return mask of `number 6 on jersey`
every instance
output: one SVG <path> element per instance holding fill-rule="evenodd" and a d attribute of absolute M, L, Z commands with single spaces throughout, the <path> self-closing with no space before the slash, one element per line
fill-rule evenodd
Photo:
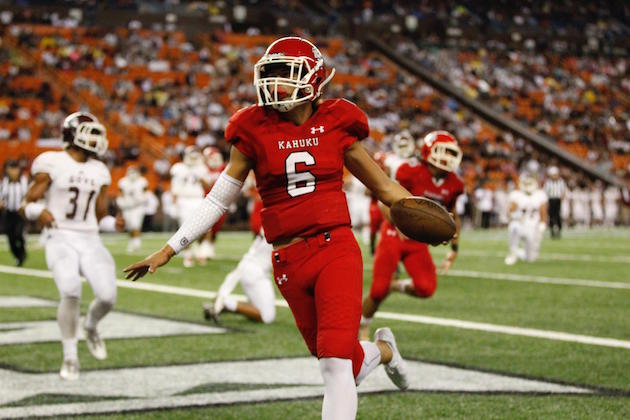
<path fill-rule="evenodd" d="M 306 194 L 311 193 L 315 190 L 315 185 L 316 183 L 315 176 L 309 171 L 296 172 L 296 168 L 297 164 L 303 164 L 307 166 L 311 166 L 315 164 L 315 159 L 311 154 L 305 151 L 298 152 L 292 152 L 287 158 L 285 162 L 285 167 L 287 178 L 287 192 L 291 197 L 295 197 Z M 304 184 L 299 186 L 298 184 Z"/>

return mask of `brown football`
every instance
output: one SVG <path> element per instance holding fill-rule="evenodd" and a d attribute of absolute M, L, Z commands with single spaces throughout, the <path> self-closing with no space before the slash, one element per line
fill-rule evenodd
<path fill-rule="evenodd" d="M 410 238 L 420 242 L 436 245 L 449 240 L 453 237 L 456 232 L 456 225 L 454 219 L 444 207 L 438 203 L 425 197 L 419 197 L 414 196 L 407 197 L 396 202 L 390 208 L 392 220 L 402 233 Z"/>

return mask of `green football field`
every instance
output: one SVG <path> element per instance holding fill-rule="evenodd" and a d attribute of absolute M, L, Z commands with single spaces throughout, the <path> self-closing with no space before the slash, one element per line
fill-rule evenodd
<path fill-rule="evenodd" d="M 372 327 L 389 326 L 394 331 L 402 354 L 413 365 L 412 390 L 400 392 L 376 376 L 373 381 L 359 386 L 359 419 L 451 418 L 630 418 L 630 229 L 567 231 L 561 241 L 544 240 L 539 261 L 506 266 L 502 263 L 507 249 L 507 234 L 504 230 L 463 231 L 459 255 L 449 275 L 439 277 L 437 293 L 426 301 L 393 293 L 383 305 Z M 83 341 L 78 344 L 82 375 L 77 385 L 63 382 L 56 376 L 62 359 L 60 342 L 36 336 L 41 332 L 58 333 L 55 326 L 57 290 L 46 268 L 43 250 L 34 236 L 29 241 L 29 257 L 23 269 L 16 269 L 4 238 L 0 244 L 0 418 L 57 415 L 84 415 L 168 418 L 298 418 L 307 419 L 320 417 L 322 388 L 313 362 L 286 306 L 279 300 L 274 324 L 259 325 L 233 314 L 223 314 L 219 326 L 203 321 L 200 305 L 210 298 L 250 244 L 251 234 L 227 232 L 220 234 L 217 244 L 217 259 L 204 266 L 184 269 L 180 257 L 138 284 L 120 280 L 115 318 L 131 331 L 123 338 L 107 339 L 109 358 L 100 362 L 91 357 Z M 127 255 L 125 235 L 103 235 L 104 241 L 115 257 L 119 279 L 123 279 L 122 268 L 161 246 L 168 237 L 162 234 L 145 235 L 142 252 Z M 365 292 L 370 289 L 372 257 L 364 246 Z M 85 312 L 93 294 L 85 283 L 81 308 Z M 448 247 L 432 248 L 436 263 L 447 253 Z M 26 302 L 35 297 L 39 304 Z"/>

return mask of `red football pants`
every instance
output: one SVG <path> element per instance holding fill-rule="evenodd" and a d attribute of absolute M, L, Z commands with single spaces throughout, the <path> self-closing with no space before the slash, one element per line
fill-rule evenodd
<path fill-rule="evenodd" d="M 384 219 L 382 214 L 378 206 L 378 201 L 372 200 L 370 204 L 369 210 L 370 218 L 370 231 L 372 235 L 376 234 L 379 230 L 381 226 Z"/>
<path fill-rule="evenodd" d="M 426 298 L 432 296 L 435 291 L 437 285 L 436 270 L 427 245 L 422 243 L 407 239 L 401 239 L 395 229 L 388 223 L 384 223 L 381 229 L 381 236 L 375 252 L 373 267 L 373 281 L 370 291 L 370 296 L 375 302 L 380 302 L 389 294 L 392 278 L 399 261 L 402 261 L 405 268 L 412 279 L 416 293 L 420 297 Z"/>
<path fill-rule="evenodd" d="M 362 286 L 363 264 L 360 251 L 350 227 L 333 228 L 330 232 L 315 235 L 281 249 L 273 251 L 272 256 L 275 281 L 281 293 L 288 303 L 300 331 L 311 353 L 319 358 L 334 357 L 352 360 L 354 376 L 358 376 L 363 360 L 364 352 L 357 338 L 362 306 Z"/>

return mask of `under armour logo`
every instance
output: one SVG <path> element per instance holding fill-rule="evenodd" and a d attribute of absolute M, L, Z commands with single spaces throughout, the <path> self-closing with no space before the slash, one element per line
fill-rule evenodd
<path fill-rule="evenodd" d="M 288 276 L 287 278 L 286 274 L 282 274 L 281 278 L 280 276 L 278 276 L 276 277 L 276 281 L 278 285 L 279 286 L 280 286 L 284 283 L 288 281 Z"/>
<path fill-rule="evenodd" d="M 320 134 L 324 132 L 324 127 L 325 126 L 321 125 L 318 127 L 311 127 L 310 132 L 311 130 L 311 134 L 315 134 L 317 132 L 321 133 Z"/>

